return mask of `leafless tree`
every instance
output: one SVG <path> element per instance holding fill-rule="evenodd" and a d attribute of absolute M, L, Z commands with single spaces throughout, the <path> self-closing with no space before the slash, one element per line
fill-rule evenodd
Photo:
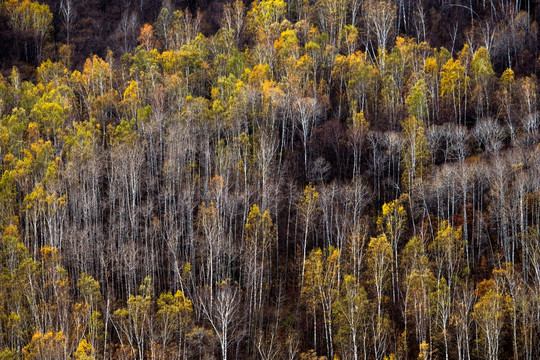
<path fill-rule="evenodd" d="M 65 30 L 66 30 L 66 42 L 69 46 L 70 42 L 71 34 L 73 26 L 77 19 L 77 12 L 73 3 L 73 0 L 61 0 L 60 5 L 60 12 L 63 18 Z"/>
<path fill-rule="evenodd" d="M 243 30 L 245 26 L 244 22 L 245 8 L 244 2 L 240 0 L 236 0 L 231 3 L 226 3 L 223 7 L 223 17 L 221 21 L 223 27 L 225 27 L 234 34 L 234 38 L 238 41 Z"/>
<path fill-rule="evenodd" d="M 130 12 L 126 9 L 122 14 L 122 16 L 119 25 L 119 30 L 122 35 L 122 44 L 124 53 L 128 53 L 132 51 L 135 43 L 136 33 L 138 24 L 138 20 L 136 12 Z"/>
<path fill-rule="evenodd" d="M 218 338 L 220 345 L 223 360 L 227 360 L 229 348 L 234 341 L 240 324 L 239 319 L 239 315 L 241 300 L 240 292 L 237 285 L 230 282 L 230 280 L 226 280 L 216 286 L 214 290 L 215 294 L 211 294 L 212 290 L 209 287 L 199 290 L 201 293 L 198 298 L 198 304 L 202 312 L 214 330 Z"/>
<path fill-rule="evenodd" d="M 320 106 L 316 98 L 298 98 L 294 103 L 296 112 L 298 117 L 299 127 L 301 132 L 302 138 L 301 136 L 304 152 L 304 168 L 306 175 L 308 172 L 308 145 L 311 138 L 312 130 L 316 123 L 319 117 L 320 111 Z"/>
<path fill-rule="evenodd" d="M 382 52 L 385 52 L 389 41 L 396 29 L 396 7 L 391 1 L 366 0 L 362 6 L 364 16 L 365 16 L 366 25 L 369 32 L 375 35 L 378 46 Z M 384 59 L 381 64 L 384 69 Z"/>
<path fill-rule="evenodd" d="M 485 148 L 486 152 L 493 153 L 499 151 L 503 146 L 502 142 L 504 133 L 503 129 L 495 119 L 490 118 L 479 119 L 476 125 L 474 131 L 474 135 L 478 143 Z"/>

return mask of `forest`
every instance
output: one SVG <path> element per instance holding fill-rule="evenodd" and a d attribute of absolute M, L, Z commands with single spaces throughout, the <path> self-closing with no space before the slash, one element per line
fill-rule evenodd
<path fill-rule="evenodd" d="M 194 359 L 333 360 L 459 359 L 540 359 L 540 107 L 538 73 L 540 69 L 539 2 L 535 0 L 208 0 L 204 1 L 96 0 L 0 0 L 0 360 Z"/>

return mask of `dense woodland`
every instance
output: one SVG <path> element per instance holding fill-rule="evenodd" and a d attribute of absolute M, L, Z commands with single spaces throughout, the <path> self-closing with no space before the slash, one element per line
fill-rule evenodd
<path fill-rule="evenodd" d="M 0 323 L 0 359 L 351 359 L 526 359 L 540 359 L 540 150 L 538 1 L 498 0 L 467 1 L 289 0 L 178 2 L 166 1 L 58 1 L 0 0 Z"/>

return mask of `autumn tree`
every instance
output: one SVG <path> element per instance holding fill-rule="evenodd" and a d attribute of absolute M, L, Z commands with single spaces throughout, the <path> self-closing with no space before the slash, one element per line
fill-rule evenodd
<path fill-rule="evenodd" d="M 415 236 L 407 242 L 401 254 L 401 265 L 402 279 L 401 283 L 403 294 L 402 310 L 404 318 L 403 346 L 406 353 L 410 351 L 408 344 L 409 338 L 412 333 L 409 329 L 409 318 L 414 321 L 416 331 L 415 335 L 419 345 L 427 341 L 427 337 L 430 335 L 431 321 L 430 305 L 431 303 L 429 295 L 432 288 L 432 275 L 424 243 L 420 237 Z"/>
<path fill-rule="evenodd" d="M 514 73 L 511 69 L 506 69 L 501 76 L 499 84 L 499 90 L 497 96 L 500 102 L 500 109 L 499 111 L 501 116 L 505 121 L 505 122 L 508 127 L 511 141 L 514 142 L 516 139 L 516 133 L 514 121 L 513 119 L 515 111 L 514 109 L 515 105 L 515 92 L 516 84 L 515 80 Z"/>
<path fill-rule="evenodd" d="M 362 155 L 362 150 L 365 140 L 369 126 L 369 124 L 366 120 L 363 111 L 356 112 L 357 109 L 354 107 L 351 109 L 352 115 L 349 121 L 349 125 L 348 129 L 350 142 L 353 148 L 353 177 L 358 177 L 360 172 L 360 167 Z"/>
<path fill-rule="evenodd" d="M 8 14 L 11 27 L 23 37 L 29 36 L 33 38 L 35 50 L 35 57 L 39 62 L 42 57 L 42 51 L 45 39 L 50 30 L 50 26 L 53 19 L 53 16 L 48 5 L 42 4 L 28 0 L 11 0 L 5 3 L 5 8 Z M 24 52 L 26 59 L 29 59 L 29 51 L 27 41 L 23 41 Z"/>
<path fill-rule="evenodd" d="M 500 336 L 511 301 L 508 295 L 491 280 L 486 280 L 478 284 L 477 291 L 479 298 L 478 302 L 474 306 L 474 310 L 472 315 L 479 327 L 485 347 L 485 357 L 490 360 L 495 360 L 499 357 Z"/>
<path fill-rule="evenodd" d="M 469 79 L 465 73 L 465 68 L 460 60 L 455 60 L 451 58 L 442 66 L 440 85 L 441 97 L 452 105 L 454 114 L 454 118 L 457 123 L 462 124 L 464 119 L 465 97 L 467 91 Z"/>
<path fill-rule="evenodd" d="M 94 360 L 95 358 L 92 354 L 94 351 L 94 349 L 91 344 L 90 344 L 85 340 L 87 339 L 82 339 L 77 348 L 77 349 L 74 354 L 74 359 L 77 360 Z"/>
<path fill-rule="evenodd" d="M 313 250 L 309 255 L 305 263 L 305 272 L 304 283 L 302 287 L 302 293 L 313 312 L 313 322 L 314 348 L 317 348 L 317 313 L 320 308 L 322 314 L 327 353 L 329 357 L 333 357 L 334 353 L 334 310 L 335 303 L 339 292 L 340 273 L 339 256 L 339 250 L 329 246 L 324 252 L 320 249 Z"/>
<path fill-rule="evenodd" d="M 494 72 L 492 68 L 491 61 L 488 50 L 482 47 L 475 52 L 471 62 L 471 84 L 473 100 L 475 103 L 476 113 L 477 119 L 488 117 L 492 114 L 492 96 L 494 84 Z"/>
<path fill-rule="evenodd" d="M 246 285 L 249 307 L 248 318 L 249 324 L 253 324 L 259 326 L 262 307 L 269 289 L 267 283 L 269 285 L 272 266 L 272 256 L 271 251 L 276 241 L 276 230 L 271 218 L 268 209 L 261 214 L 259 207 L 255 204 L 251 208 L 245 224 L 243 258 L 244 264 L 243 275 Z"/>
<path fill-rule="evenodd" d="M 66 338 L 62 331 L 56 332 L 51 331 L 44 334 L 37 332 L 33 335 L 32 339 L 28 345 L 24 347 L 22 353 L 25 359 L 38 359 L 49 360 L 61 358 L 64 356 L 64 342 Z"/>
<path fill-rule="evenodd" d="M 400 245 L 400 241 L 405 230 L 406 224 L 406 211 L 402 204 L 405 197 L 382 205 L 382 215 L 377 219 L 378 230 L 385 234 L 391 245 L 393 262 L 391 266 L 393 302 L 397 302 L 399 298 L 399 283 L 400 285 L 399 274 L 398 249 Z"/>
<path fill-rule="evenodd" d="M 170 292 L 162 293 L 157 300 L 157 310 L 155 315 L 158 337 L 162 351 L 172 353 L 175 349 L 178 354 L 185 354 L 186 350 L 186 337 L 192 325 L 193 319 L 193 306 L 191 301 L 185 297 L 182 291 L 178 290 L 174 295 Z"/>
<path fill-rule="evenodd" d="M 112 318 L 113 324 L 119 336 L 127 341 L 134 356 L 141 360 L 145 358 L 145 352 L 148 347 L 148 332 L 150 331 L 152 316 L 151 312 L 153 299 L 153 286 L 150 278 L 146 277 L 141 285 L 139 289 L 139 295 L 134 295 L 130 294 L 127 303 L 127 307 L 118 309 L 114 313 Z"/>
<path fill-rule="evenodd" d="M 350 355 L 353 360 L 358 360 L 362 353 L 365 357 L 367 353 L 367 342 L 369 326 L 369 301 L 365 290 L 352 275 L 345 275 L 341 285 L 340 295 L 335 305 L 336 319 L 336 323 L 338 327 L 335 341 L 343 347 L 342 353 Z M 360 352 L 360 345 L 363 350 Z"/>
<path fill-rule="evenodd" d="M 374 335 L 372 340 L 376 358 L 381 360 L 386 352 L 387 345 L 388 319 L 382 310 L 383 300 L 383 294 L 385 287 L 385 282 L 389 271 L 393 262 L 391 245 L 388 241 L 384 233 L 375 238 L 371 238 L 368 246 L 367 257 L 368 268 L 371 270 L 373 284 L 377 301 L 376 312 L 372 321 L 372 330 Z"/>
<path fill-rule="evenodd" d="M 438 282 L 444 276 L 448 284 L 448 287 L 452 290 L 454 284 L 464 264 L 463 254 L 464 252 L 464 242 L 461 227 L 454 227 L 446 221 L 439 222 L 439 229 L 429 249 L 434 257 L 436 265 L 436 271 Z"/>
<path fill-rule="evenodd" d="M 150 51 L 156 47 L 156 41 L 153 34 L 153 28 L 150 24 L 146 24 L 141 28 L 139 37 L 137 39 L 141 45 L 146 51 Z"/>

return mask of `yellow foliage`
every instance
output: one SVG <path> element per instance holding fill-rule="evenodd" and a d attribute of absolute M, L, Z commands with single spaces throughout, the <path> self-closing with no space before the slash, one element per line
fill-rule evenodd
<path fill-rule="evenodd" d="M 268 64 L 259 64 L 254 66 L 252 70 L 246 69 L 245 72 L 249 83 L 256 86 L 260 86 L 265 81 L 270 79 L 271 73 L 270 68 Z"/>
<path fill-rule="evenodd" d="M 248 27 L 252 32 L 256 32 L 259 36 L 264 37 L 268 36 L 267 32 L 272 24 L 278 22 L 286 12 L 286 3 L 282 0 L 264 0 L 260 1 L 256 1 L 252 3 L 252 9 L 247 13 Z"/>
<path fill-rule="evenodd" d="M 5 9 L 7 10 L 9 17 L 11 26 L 15 29 L 21 31 L 31 31 L 36 33 L 43 37 L 48 31 L 53 18 L 53 16 L 48 5 L 42 4 L 28 0 L 10 0 L 5 3 Z"/>
<path fill-rule="evenodd" d="M 5 237 L 12 237 L 19 238 L 20 235 L 16 225 L 11 224 L 7 226 L 6 226 L 3 232 L 2 236 Z"/>
<path fill-rule="evenodd" d="M 42 257 L 42 259 L 45 264 L 50 264 L 57 263 L 61 260 L 61 256 L 58 249 L 53 247 L 47 246 L 43 246 L 40 250 Z"/>
<path fill-rule="evenodd" d="M 87 340 L 83 338 L 79 344 L 75 353 L 74 354 L 74 359 L 77 360 L 93 360 L 96 358 L 91 354 L 94 352 L 94 348 L 91 344 L 87 342 Z"/>
<path fill-rule="evenodd" d="M 430 345 L 424 341 L 420 345 L 419 353 L 418 358 L 419 360 L 428 359 L 429 359 L 429 349 Z"/>
<path fill-rule="evenodd" d="M 274 42 L 274 48 L 276 52 L 280 56 L 284 58 L 293 55 L 291 56 L 298 57 L 298 51 L 299 41 L 294 30 L 288 29 L 281 33 L 280 38 Z"/>
<path fill-rule="evenodd" d="M 154 37 L 153 32 L 153 27 L 149 24 L 144 24 L 140 31 L 140 35 L 137 39 L 143 48 L 147 51 L 149 51 L 155 48 L 157 44 L 157 42 Z"/>
<path fill-rule="evenodd" d="M 514 81 L 514 74 L 513 70 L 509 69 L 506 69 L 501 76 L 501 82 L 503 86 L 508 87 L 512 85 Z"/>
<path fill-rule="evenodd" d="M 478 302 L 474 306 L 474 310 L 472 314 L 473 317 L 477 322 L 480 327 L 486 334 L 486 336 L 490 336 L 489 332 L 497 333 L 503 326 L 505 319 L 511 308 L 512 301 L 509 295 L 502 292 L 496 289 L 489 289 L 485 294 L 481 296 Z"/>
<path fill-rule="evenodd" d="M 369 123 L 365 118 L 364 113 L 361 109 L 359 112 L 354 112 L 352 118 L 352 123 L 353 129 L 365 129 L 369 128 Z"/>
<path fill-rule="evenodd" d="M 377 227 L 378 231 L 383 232 L 395 247 L 402 233 L 405 229 L 406 219 L 406 211 L 403 204 L 406 199 L 407 198 L 403 196 L 389 203 L 384 203 L 382 207 L 382 215 L 377 218 Z"/>
<path fill-rule="evenodd" d="M 464 92 L 467 81 L 465 77 L 465 69 L 461 64 L 460 60 L 455 60 L 451 58 L 443 65 L 441 72 L 441 97 L 446 98 L 453 96 L 458 91 Z"/>
<path fill-rule="evenodd" d="M 428 74 L 433 75 L 437 73 L 439 71 L 438 68 L 437 60 L 433 57 L 429 57 L 425 60 L 424 67 L 424 72 Z"/>
<path fill-rule="evenodd" d="M 86 94 L 95 97 L 102 96 L 110 89 L 110 81 L 112 74 L 109 63 L 95 55 L 93 57 L 86 60 L 84 65 L 82 74 L 77 71 L 73 72 L 71 77 L 73 82 L 81 82 L 85 89 Z"/>
<path fill-rule="evenodd" d="M 137 101 L 139 98 L 139 90 L 138 85 L 136 81 L 132 80 L 133 81 L 130 81 L 125 91 L 124 90 L 123 98 L 124 100 L 133 101 Z"/>
<path fill-rule="evenodd" d="M 59 359 L 63 358 L 64 348 L 66 337 L 62 331 L 56 332 L 49 331 L 45 334 L 41 334 L 38 330 L 33 336 L 29 344 L 23 348 L 22 355 L 25 360 L 49 358 L 47 359 Z"/>

